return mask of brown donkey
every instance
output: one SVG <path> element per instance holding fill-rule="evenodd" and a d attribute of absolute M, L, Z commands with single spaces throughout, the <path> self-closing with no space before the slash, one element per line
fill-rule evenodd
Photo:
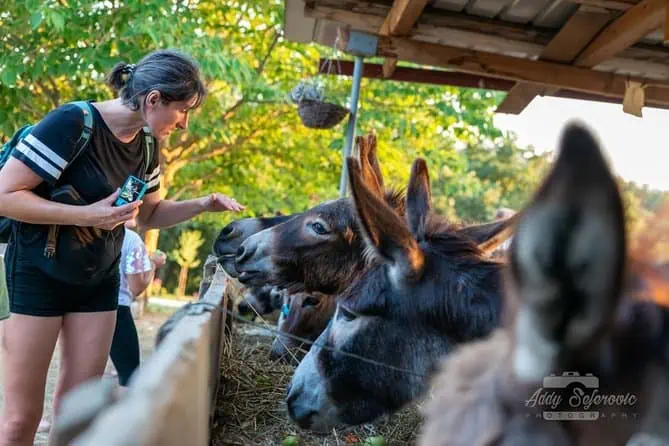
<path fill-rule="evenodd" d="M 282 311 L 282 316 L 279 321 L 278 328 L 281 332 L 314 341 L 326 327 L 334 313 L 336 305 L 334 296 L 316 292 L 299 292 L 291 294 L 286 293 Z M 305 345 L 301 342 L 285 336 L 278 336 L 272 345 L 269 358 L 273 360 L 282 359 L 289 360 L 294 358 L 299 361 L 304 355 L 304 351 L 308 351 L 311 345 Z"/>
<path fill-rule="evenodd" d="M 365 255 L 366 248 L 356 216 L 352 198 L 341 198 L 317 206 L 287 221 L 252 235 L 241 244 L 236 260 L 236 269 L 240 273 L 239 280 L 246 285 L 259 286 L 267 283 L 278 286 L 332 294 L 340 293 L 352 282 L 369 268 L 374 259 Z M 379 201 L 390 207 L 395 214 L 404 218 L 406 197 L 403 191 L 385 188 L 383 178 L 376 155 L 376 143 L 373 137 L 358 139 L 360 174 L 362 183 Z M 492 251 L 503 242 L 517 216 L 508 219 L 465 227 L 451 228 L 461 236 L 468 238 L 485 251 Z"/>

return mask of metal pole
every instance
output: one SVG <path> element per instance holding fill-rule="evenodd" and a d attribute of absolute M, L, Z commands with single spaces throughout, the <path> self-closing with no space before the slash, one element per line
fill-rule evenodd
<path fill-rule="evenodd" d="M 346 157 L 350 156 L 356 129 L 357 112 L 358 108 L 359 93 L 363 70 L 363 57 L 359 56 L 355 56 L 355 60 L 350 105 L 350 115 L 346 130 L 345 143 L 343 152 L 341 178 L 340 179 L 340 197 L 346 196 L 348 187 L 347 174 Z"/>

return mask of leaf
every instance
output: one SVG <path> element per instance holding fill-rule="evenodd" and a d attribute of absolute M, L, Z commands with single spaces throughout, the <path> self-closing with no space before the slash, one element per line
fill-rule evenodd
<path fill-rule="evenodd" d="M 6 86 L 10 87 L 14 86 L 16 81 L 17 73 L 16 69 L 8 65 L 6 65 L 0 74 L 0 81 Z"/>
<path fill-rule="evenodd" d="M 31 15 L 30 20 L 31 26 L 33 30 L 37 29 L 42 22 L 44 18 L 43 14 L 40 12 L 35 12 L 35 13 Z"/>
<path fill-rule="evenodd" d="M 51 11 L 50 16 L 52 25 L 59 31 L 63 31 L 64 30 L 65 22 L 63 15 L 56 11 Z"/>

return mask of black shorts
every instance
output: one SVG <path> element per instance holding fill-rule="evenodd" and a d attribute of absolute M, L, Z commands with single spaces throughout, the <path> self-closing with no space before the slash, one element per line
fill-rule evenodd
<path fill-rule="evenodd" d="M 116 311 L 118 306 L 118 296 L 120 284 L 120 279 L 117 262 L 111 272 L 95 283 L 83 285 L 67 283 L 49 276 L 27 259 L 14 252 L 4 259 L 9 301 L 11 313 L 45 317 L 62 316 L 67 313 L 88 312 Z"/>

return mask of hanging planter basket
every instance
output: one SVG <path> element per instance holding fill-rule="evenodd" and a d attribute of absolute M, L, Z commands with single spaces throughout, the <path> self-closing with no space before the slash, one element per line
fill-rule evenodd
<path fill-rule="evenodd" d="M 319 100 L 312 100 L 304 99 L 298 103 L 298 113 L 303 123 L 306 127 L 318 129 L 328 129 L 333 127 L 340 123 L 349 112 L 348 109 L 336 104 Z"/>
<path fill-rule="evenodd" d="M 325 88 L 323 83 L 319 78 L 301 81 L 291 92 L 291 100 L 298 105 L 298 113 L 304 125 L 309 128 L 320 129 L 329 129 L 339 124 L 350 111 L 350 110 L 336 103 L 325 100 Z M 331 62 L 328 65 L 328 74 L 331 70 Z"/>

